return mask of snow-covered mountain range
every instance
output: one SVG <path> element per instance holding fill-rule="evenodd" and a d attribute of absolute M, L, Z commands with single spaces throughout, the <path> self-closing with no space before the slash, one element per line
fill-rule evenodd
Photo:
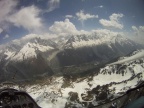
<path fill-rule="evenodd" d="M 120 45 L 127 44 L 133 44 L 126 38 L 125 38 L 119 34 L 120 35 L 111 35 L 97 36 L 97 34 L 92 34 L 88 35 L 82 35 L 72 36 L 67 42 L 64 47 L 66 48 L 64 49 L 73 48 L 80 48 L 86 46 L 84 47 L 95 46 L 105 44 L 107 44 L 110 48 L 112 47 L 111 44 L 119 43 Z"/>
<path fill-rule="evenodd" d="M 141 49 L 142 47 L 141 45 L 137 44 L 121 35 L 113 34 L 107 34 L 102 36 L 97 34 L 98 33 L 91 33 L 93 34 L 81 35 L 73 36 L 69 38 L 67 42 L 62 46 L 63 50 L 57 54 L 57 56 L 51 61 L 53 65 L 54 64 L 53 61 L 58 61 L 60 65 L 60 66 L 64 66 L 77 65 L 89 62 L 96 62 L 97 64 L 101 63 L 105 63 L 109 61 L 118 57 L 126 55 L 134 51 L 134 50 Z"/>
<path fill-rule="evenodd" d="M 7 57 L 4 59 L 8 60 L 9 59 L 17 61 L 22 60 L 29 59 L 27 58 L 32 58 L 36 57 L 38 52 L 45 52 L 50 51 L 56 49 L 57 49 L 57 44 L 54 42 L 50 40 L 46 40 L 39 38 L 34 38 L 32 39 L 31 39 L 27 42 L 24 44 L 20 45 L 16 43 L 13 43 L 15 42 L 9 44 L 5 46 L 1 49 L 1 54 L 3 54 Z"/>
<path fill-rule="evenodd" d="M 50 78 L 43 78 L 43 80 L 35 82 L 36 83 L 31 84 L 21 85 L 23 88 L 25 90 L 31 95 L 42 108 L 48 108 L 46 107 L 53 108 L 73 108 L 71 107 L 80 108 L 86 108 L 98 105 L 104 103 L 108 102 L 120 96 L 125 94 L 126 91 L 137 86 L 142 82 L 144 81 L 144 50 L 138 50 L 125 57 L 121 57 L 116 61 L 107 65 L 99 70 L 98 73 L 95 69 L 95 74 L 86 76 L 87 77 L 79 77 L 67 76 L 69 75 L 59 77 L 53 76 Z"/>
<path fill-rule="evenodd" d="M 90 34 L 82 34 L 74 36 L 60 37 L 52 39 L 48 39 L 35 35 L 30 35 L 31 39 L 27 36 L 19 40 L 16 40 L 7 44 L 3 45 L 0 46 L 0 64 L 1 80 L 6 80 L 9 76 L 13 76 L 16 72 L 17 74 L 17 79 L 28 79 L 30 78 L 39 76 L 44 75 L 62 74 L 70 74 L 74 72 L 75 69 L 75 73 L 80 73 L 84 70 L 88 70 L 94 67 L 93 65 L 100 65 L 108 62 L 115 58 L 120 57 L 126 55 L 135 50 L 143 48 L 143 46 L 139 45 L 119 34 L 112 33 L 110 34 L 105 34 L 99 35 L 98 33 L 94 32 Z M 73 69 L 70 68 L 68 69 L 64 67 L 70 67 L 72 66 L 76 66 L 76 68 L 73 67 Z M 77 69 L 77 66 L 78 66 L 84 69 Z M 82 64 L 89 64 L 88 66 L 84 65 Z"/>

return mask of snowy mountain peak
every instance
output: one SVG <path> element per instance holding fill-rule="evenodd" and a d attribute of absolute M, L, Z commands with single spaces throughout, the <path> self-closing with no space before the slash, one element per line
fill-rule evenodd
<path fill-rule="evenodd" d="M 10 59 L 11 60 L 18 61 L 16 60 L 20 61 L 30 58 L 37 58 L 37 54 L 42 53 L 49 52 L 53 50 L 57 50 L 58 49 L 58 45 L 56 43 L 49 39 L 44 39 L 38 36 L 34 35 L 35 36 L 31 35 L 34 37 L 30 38 L 26 38 L 27 36 L 24 38 L 17 40 L 11 42 L 4 45 L 1 45 L 0 48 L 0 53 L 1 57 L 5 59 L 6 60 Z"/>
<path fill-rule="evenodd" d="M 88 39 L 86 35 L 75 35 L 77 36 L 72 36 L 67 42 L 67 43 L 72 42 L 77 42 L 78 41 L 79 42 L 84 41 L 88 41 Z"/>
<path fill-rule="evenodd" d="M 36 50 L 33 44 L 32 44 L 28 42 L 25 46 L 24 44 L 24 47 L 11 59 L 14 60 L 20 60 L 20 61 L 24 59 L 32 58 L 37 56 L 35 50 L 36 52 Z"/>
<path fill-rule="evenodd" d="M 86 35 L 88 36 L 84 35 L 72 36 L 66 43 L 64 46 L 65 49 L 74 48 L 79 48 L 88 46 L 89 47 L 96 46 L 104 44 L 106 44 L 110 47 L 111 47 L 110 44 L 114 44 L 117 43 L 121 45 L 126 44 L 132 44 L 131 41 L 124 37 L 120 35 L 109 35 L 99 36 L 95 33 L 96 34 L 92 33 L 94 34 Z"/>
<path fill-rule="evenodd" d="M 44 52 L 54 49 L 54 48 L 50 46 L 46 46 L 39 44 L 35 39 L 35 43 L 31 43 L 29 42 L 25 45 L 23 47 L 12 59 L 15 60 L 21 60 L 30 58 L 34 58 L 37 57 L 37 53 L 38 51 L 43 52 Z"/>

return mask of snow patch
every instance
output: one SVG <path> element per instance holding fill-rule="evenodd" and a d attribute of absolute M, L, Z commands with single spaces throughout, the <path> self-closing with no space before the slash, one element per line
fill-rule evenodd
<path fill-rule="evenodd" d="M 142 50 L 142 51 L 136 54 L 131 56 L 119 61 L 109 64 L 108 63 L 109 67 L 111 65 L 122 64 L 128 62 L 133 61 L 137 59 L 139 59 L 143 57 L 144 57 L 144 50 Z"/>
<path fill-rule="evenodd" d="M 8 50 L 4 53 L 7 57 L 4 59 L 8 60 L 9 58 L 14 56 L 15 54 L 15 52 L 12 52 Z"/>

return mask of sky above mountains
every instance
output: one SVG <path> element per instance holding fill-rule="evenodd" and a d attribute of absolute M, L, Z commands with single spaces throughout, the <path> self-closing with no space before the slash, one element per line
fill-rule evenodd
<path fill-rule="evenodd" d="M 126 35 L 130 36 L 132 35 L 141 39 L 144 39 L 144 4 L 144 0 L 0 0 L 0 44 L 2 44 L 8 42 L 12 40 L 17 39 L 29 34 L 40 34 L 44 36 L 50 37 L 62 35 L 77 34 L 82 33 L 89 32 L 93 30 L 103 30 L 104 32 L 108 30 L 110 31 L 123 33 Z"/>

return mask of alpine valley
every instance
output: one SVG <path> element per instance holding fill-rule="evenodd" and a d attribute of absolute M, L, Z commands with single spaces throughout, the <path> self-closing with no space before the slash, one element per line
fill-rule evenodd
<path fill-rule="evenodd" d="M 144 81 L 144 46 L 124 37 L 123 35 L 114 33 L 100 34 L 96 32 L 91 33 L 87 34 L 71 35 L 67 36 L 60 36 L 56 38 L 52 38 L 48 39 L 42 37 L 34 34 L 28 35 L 21 39 L 13 41 L 9 43 L 0 46 L 0 81 L 13 81 L 18 83 L 14 87 L 16 88 L 21 87 L 31 95 L 42 108 L 47 108 L 48 105 L 51 108 L 87 108 L 91 106 L 95 106 L 106 102 L 122 95 L 128 90 L 137 86 Z M 18 86 L 19 83 L 22 86 Z"/>

